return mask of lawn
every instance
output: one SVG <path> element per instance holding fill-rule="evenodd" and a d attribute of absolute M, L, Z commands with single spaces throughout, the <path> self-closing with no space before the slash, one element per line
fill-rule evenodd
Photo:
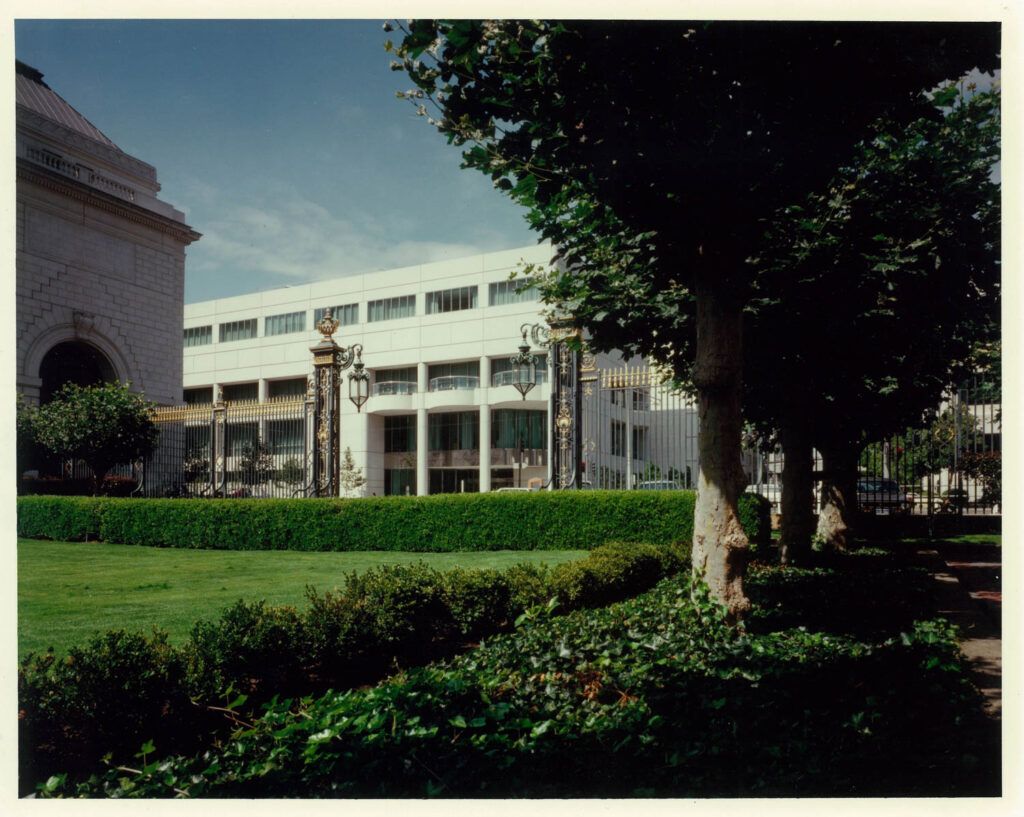
<path fill-rule="evenodd" d="M 264 599 L 268 604 L 305 606 L 304 590 L 309 584 L 324 592 L 344 584 L 344 575 L 382 564 L 423 562 L 435 568 L 503 568 L 519 563 L 555 565 L 585 555 L 585 551 L 505 551 L 432 554 L 393 552 L 316 553 L 283 551 L 250 552 L 166 549 L 98 543 L 71 543 L 18 539 L 18 659 L 31 652 L 43 652 L 51 645 L 58 653 L 75 644 L 84 644 L 94 633 L 114 629 L 150 631 L 155 627 L 169 632 L 172 643 L 184 642 L 195 620 L 217 618 L 221 610 L 241 598 L 250 601 Z"/>

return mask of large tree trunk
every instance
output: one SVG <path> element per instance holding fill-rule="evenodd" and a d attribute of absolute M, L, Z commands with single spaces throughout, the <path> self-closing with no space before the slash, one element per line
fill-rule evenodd
<path fill-rule="evenodd" d="M 780 429 L 780 435 L 784 457 L 784 466 L 782 474 L 780 546 L 780 556 L 783 564 L 795 564 L 809 559 L 814 525 L 812 459 L 812 448 L 809 437 L 802 429 L 794 427 Z"/>
<path fill-rule="evenodd" d="M 746 483 L 740 457 L 741 434 L 742 304 L 727 292 L 705 269 L 698 273 L 695 290 L 697 309 L 697 338 L 694 377 L 699 407 L 698 471 L 692 562 L 694 575 L 707 583 L 713 596 L 726 606 L 731 620 L 740 619 L 750 606 L 743 585 L 750 544 L 738 516 L 737 500 Z"/>
<path fill-rule="evenodd" d="M 817 534 L 826 549 L 843 550 L 848 548 L 855 527 L 857 462 L 850 446 L 832 445 L 821 448 L 824 473 L 822 489 L 822 504 L 818 520 Z"/>

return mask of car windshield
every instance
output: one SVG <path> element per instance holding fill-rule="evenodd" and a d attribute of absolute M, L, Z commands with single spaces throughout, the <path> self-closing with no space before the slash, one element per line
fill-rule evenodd
<path fill-rule="evenodd" d="M 898 491 L 898 487 L 895 481 L 891 480 L 877 479 L 861 479 L 858 483 L 858 489 L 867 492 L 894 492 Z"/>

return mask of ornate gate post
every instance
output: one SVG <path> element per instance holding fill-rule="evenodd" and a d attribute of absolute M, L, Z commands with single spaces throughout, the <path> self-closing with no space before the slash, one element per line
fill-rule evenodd
<path fill-rule="evenodd" d="M 339 495 L 339 432 L 341 371 L 355 363 L 355 371 L 350 374 L 350 398 L 359 410 L 368 396 L 368 377 L 361 360 L 362 344 L 354 344 L 346 349 L 335 342 L 333 336 L 339 324 L 328 309 L 316 328 L 323 335 L 321 341 L 310 349 L 313 355 L 312 463 L 310 481 L 307 487 L 307 495 L 334 497 Z"/>
<path fill-rule="evenodd" d="M 211 495 L 215 497 L 226 495 L 227 468 L 226 431 L 226 411 L 227 407 L 223 397 L 222 389 L 218 386 L 212 410 L 213 414 L 210 441 L 210 459 Z"/>
<path fill-rule="evenodd" d="M 340 411 L 338 382 L 340 377 L 340 368 L 337 361 L 338 353 L 344 350 L 332 339 L 339 323 L 328 312 L 316 326 L 323 336 L 320 342 L 310 349 L 313 355 L 314 379 L 313 440 L 311 487 L 313 496 L 337 496 L 338 478 L 338 461 L 337 452 L 339 436 L 338 416 Z"/>
<path fill-rule="evenodd" d="M 572 325 L 571 319 L 552 320 L 547 335 L 550 347 L 552 374 L 552 415 L 553 431 L 552 470 L 554 487 L 561 489 L 582 487 L 581 467 L 583 443 L 582 402 L 585 383 L 584 372 L 594 372 L 594 357 L 583 349 L 582 330 Z"/>

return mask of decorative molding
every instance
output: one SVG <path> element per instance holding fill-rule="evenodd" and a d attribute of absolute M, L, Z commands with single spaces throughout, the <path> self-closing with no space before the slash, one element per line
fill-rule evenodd
<path fill-rule="evenodd" d="M 19 159 L 17 169 L 17 180 L 31 183 L 112 214 L 118 217 L 163 233 L 186 245 L 198 240 L 202 235 L 184 223 L 178 222 L 72 179 Z"/>

